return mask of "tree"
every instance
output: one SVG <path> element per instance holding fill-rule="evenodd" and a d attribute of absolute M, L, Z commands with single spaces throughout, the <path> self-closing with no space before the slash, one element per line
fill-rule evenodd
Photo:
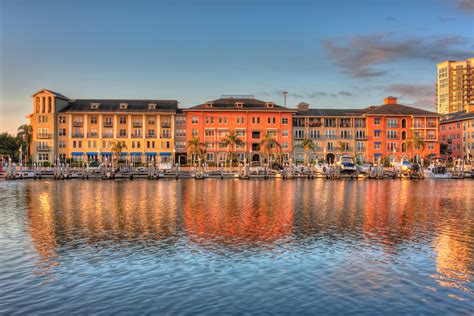
<path fill-rule="evenodd" d="M 338 143 L 335 149 L 341 154 L 339 155 L 341 155 L 348 150 L 348 145 L 347 143 L 342 141 L 338 141 Z"/>
<path fill-rule="evenodd" d="M 0 134 L 0 155 L 7 156 L 11 157 L 13 161 L 18 161 L 19 147 L 18 139 L 11 135 L 5 132 L 5 133 Z"/>
<path fill-rule="evenodd" d="M 410 140 L 409 138 L 407 142 L 407 147 L 411 150 L 413 158 L 418 155 L 418 150 L 419 150 L 423 151 L 425 148 L 425 142 L 418 132 L 412 131 Z"/>
<path fill-rule="evenodd" d="M 126 146 L 125 142 L 118 141 L 114 143 L 112 147 L 112 151 L 115 159 L 118 161 L 120 157 L 120 155 L 123 151 L 123 150 L 127 149 L 127 144 Z"/>
<path fill-rule="evenodd" d="M 221 141 L 221 143 L 222 143 L 229 147 L 230 160 L 231 168 L 234 154 L 236 147 L 236 146 L 240 146 L 244 145 L 244 141 L 238 137 L 238 136 L 235 131 L 232 131 L 224 137 Z"/>
<path fill-rule="evenodd" d="M 187 146 L 188 151 L 191 153 L 192 159 L 192 163 L 194 166 L 195 159 L 193 159 L 197 156 L 203 160 L 206 153 L 206 148 L 205 143 L 201 142 L 198 137 L 193 137 L 192 139 L 188 141 Z"/>
<path fill-rule="evenodd" d="M 314 152 L 315 148 L 315 145 L 312 139 L 307 138 L 305 139 L 300 141 L 295 147 L 296 148 L 303 148 L 304 152 L 304 163 L 307 164 L 308 162 L 308 153 L 310 152 Z"/>
<path fill-rule="evenodd" d="M 26 157 L 27 157 L 26 161 L 28 162 L 28 158 L 30 153 L 30 147 L 32 140 L 32 135 L 33 131 L 32 126 L 27 124 L 22 124 L 18 129 L 17 137 L 19 144 L 22 148 L 24 144 L 25 145 L 26 153 Z"/>
<path fill-rule="evenodd" d="M 267 134 L 266 136 L 260 143 L 261 148 L 262 148 L 267 160 L 267 163 L 270 163 L 270 153 L 281 150 L 281 146 L 277 140 L 272 136 Z"/>

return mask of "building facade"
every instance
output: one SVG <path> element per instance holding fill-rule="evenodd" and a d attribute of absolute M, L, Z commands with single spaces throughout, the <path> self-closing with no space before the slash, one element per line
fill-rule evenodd
<path fill-rule="evenodd" d="M 383 105 L 368 107 L 365 114 L 367 125 L 367 134 L 368 138 L 367 147 L 367 156 L 370 161 L 377 161 L 378 159 L 387 157 L 391 160 L 399 160 L 403 158 L 410 158 L 416 156 L 422 158 L 430 156 L 439 156 L 440 149 L 439 144 L 439 115 L 429 111 L 403 105 L 397 103 L 397 98 L 393 97 L 386 97 Z M 423 145 L 415 140 L 420 140 Z"/>
<path fill-rule="evenodd" d="M 441 145 L 443 148 L 442 153 L 450 162 L 454 159 L 467 158 L 471 157 L 474 152 L 474 106 L 469 106 L 466 111 L 446 116 L 440 121 L 440 129 Z"/>
<path fill-rule="evenodd" d="M 183 110 L 186 114 L 187 129 L 186 134 L 187 142 L 195 138 L 205 144 L 206 150 L 206 160 L 210 163 L 221 163 L 230 159 L 230 146 L 224 144 L 222 140 L 233 131 L 237 137 L 242 140 L 243 144 L 235 148 L 236 160 L 241 161 L 263 162 L 265 158 L 265 151 L 261 141 L 268 137 L 275 139 L 281 146 L 281 157 L 284 161 L 289 159 L 292 151 L 292 115 L 296 110 L 283 107 L 270 102 L 258 100 L 251 96 L 222 96 L 221 98 Z"/>
<path fill-rule="evenodd" d="M 446 114 L 458 112 L 465 110 L 466 106 L 470 104 L 474 104 L 474 58 L 463 61 L 445 61 L 437 65 L 437 82 L 436 86 L 437 106 L 437 112 L 440 114 Z"/>
<path fill-rule="evenodd" d="M 365 110 L 347 109 L 309 109 L 308 103 L 300 103 L 297 107 L 298 110 L 293 117 L 293 133 L 294 155 L 297 162 L 301 162 L 305 160 L 304 139 L 312 139 L 314 148 L 311 153 L 311 159 L 307 158 L 311 161 L 316 161 L 324 160 L 330 162 L 335 162 L 336 157 L 342 154 L 351 155 L 361 162 L 366 160 L 367 142 L 367 130 L 366 125 Z"/>
<path fill-rule="evenodd" d="M 123 149 L 120 155 L 122 160 L 135 161 L 142 161 L 154 159 L 161 162 L 172 162 L 175 149 L 174 130 L 177 105 L 177 100 L 120 100 L 98 99 L 70 99 L 58 93 L 47 90 L 42 90 L 33 95 L 33 112 L 30 116 L 30 122 L 34 131 L 32 151 L 33 161 L 53 163 L 58 158 L 62 161 L 69 159 L 87 162 L 111 157 L 113 153 L 113 146 L 118 142 L 122 143 Z"/>

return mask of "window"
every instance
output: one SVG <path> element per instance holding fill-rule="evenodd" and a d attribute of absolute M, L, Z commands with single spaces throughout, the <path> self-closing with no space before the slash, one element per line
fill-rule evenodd
<path fill-rule="evenodd" d="M 214 137 L 215 135 L 215 131 L 213 130 L 205 130 L 205 136 L 208 137 Z"/>
<path fill-rule="evenodd" d="M 126 116 L 120 116 L 119 121 L 120 124 L 126 124 Z"/>
<path fill-rule="evenodd" d="M 236 130 L 236 135 L 239 137 L 245 137 L 245 131 L 239 130 L 237 132 Z"/>
<path fill-rule="evenodd" d="M 66 141 L 59 141 L 59 146 L 58 144 L 59 148 L 66 148 Z"/>
<path fill-rule="evenodd" d="M 288 137 L 288 130 L 282 130 L 282 137 Z"/>
<path fill-rule="evenodd" d="M 381 118 L 374 118 L 374 125 L 380 125 L 381 123 Z"/>
<path fill-rule="evenodd" d="M 432 142 L 428 143 L 428 149 L 430 150 L 434 150 L 435 148 L 434 143 L 430 143 Z"/>
<path fill-rule="evenodd" d="M 155 123 L 155 118 L 153 117 L 148 117 L 148 124 L 150 125 L 154 125 Z"/>
<path fill-rule="evenodd" d="M 281 145 L 282 149 L 288 149 L 288 142 L 282 142 Z"/>
<path fill-rule="evenodd" d="M 192 119 L 192 124 L 197 124 L 198 122 L 198 117 L 197 116 L 193 116 Z"/>
<path fill-rule="evenodd" d="M 387 127 L 390 128 L 396 128 L 398 127 L 397 120 L 396 118 L 388 118 L 387 121 Z"/>
<path fill-rule="evenodd" d="M 91 109 L 98 109 L 100 105 L 100 103 L 91 103 Z"/>
<path fill-rule="evenodd" d="M 374 150 L 380 150 L 381 144 L 379 143 L 374 143 Z"/>
<path fill-rule="evenodd" d="M 152 103 L 149 103 L 148 106 L 149 109 L 152 110 L 156 109 L 156 104 Z"/>
<path fill-rule="evenodd" d="M 376 130 L 375 132 L 374 130 L 374 138 L 380 138 L 381 136 L 381 131 L 380 130 Z"/>
<path fill-rule="evenodd" d="M 126 135 L 126 129 L 120 129 L 119 134 L 120 137 L 126 137 L 127 133 Z"/>
<path fill-rule="evenodd" d="M 260 131 L 252 131 L 252 138 L 255 139 L 259 139 L 260 137 Z"/>
<path fill-rule="evenodd" d="M 90 119 L 91 124 L 97 124 L 97 116 L 91 116 L 91 121 Z"/>
<path fill-rule="evenodd" d="M 66 136 L 66 129 L 64 128 L 59 128 L 58 134 L 60 135 L 58 136 Z"/>
<path fill-rule="evenodd" d="M 59 118 L 59 123 L 66 123 L 66 116 L 62 115 L 60 115 Z"/>
<path fill-rule="evenodd" d="M 126 103 L 120 103 L 120 109 L 122 110 L 126 110 L 128 108 L 128 104 Z"/>
<path fill-rule="evenodd" d="M 397 131 L 393 130 L 389 130 L 388 132 L 387 130 L 387 138 L 390 139 L 397 139 Z"/>
<path fill-rule="evenodd" d="M 198 135 L 198 130 L 196 129 L 192 129 L 192 135 L 193 137 L 197 137 Z"/>

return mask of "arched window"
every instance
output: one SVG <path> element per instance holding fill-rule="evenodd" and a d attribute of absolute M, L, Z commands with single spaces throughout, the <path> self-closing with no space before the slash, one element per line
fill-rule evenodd
<path fill-rule="evenodd" d="M 51 113 L 52 109 L 52 98 L 50 97 L 48 97 L 48 113 Z"/>
<path fill-rule="evenodd" d="M 407 123 L 406 125 L 406 119 L 402 119 L 402 128 L 406 128 Z"/>
<path fill-rule="evenodd" d="M 46 98 L 44 97 L 42 97 L 42 113 L 45 113 L 46 107 L 45 109 L 46 105 Z"/>
<path fill-rule="evenodd" d="M 40 111 L 40 99 L 41 98 L 37 97 L 35 98 L 36 112 L 37 113 L 41 112 Z"/>
<path fill-rule="evenodd" d="M 407 135 L 406 131 L 402 131 L 402 140 L 405 140 L 407 136 Z"/>

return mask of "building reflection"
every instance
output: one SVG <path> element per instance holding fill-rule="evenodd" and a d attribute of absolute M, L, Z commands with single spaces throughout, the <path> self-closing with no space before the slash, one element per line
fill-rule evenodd
<path fill-rule="evenodd" d="M 464 291 L 470 291 L 465 284 L 472 275 L 474 235 L 471 200 L 458 199 L 454 191 L 445 196 L 434 194 L 437 184 L 433 181 L 418 182 L 412 181 L 266 181 L 210 180 L 206 181 L 159 181 L 100 182 L 96 181 L 30 182 L 26 185 L 28 204 L 28 231 L 41 259 L 37 264 L 45 274 L 61 260 L 62 256 L 84 247 L 112 248 L 131 247 L 135 244 L 146 245 L 143 249 L 172 248 L 178 241 L 190 248 L 197 246 L 210 251 L 225 251 L 231 249 L 261 251 L 287 243 L 289 249 L 310 246 L 316 242 L 329 249 L 335 242 L 344 247 L 357 247 L 362 251 L 375 248 L 392 257 L 413 251 L 413 245 L 432 248 L 436 257 L 436 275 L 432 276 L 442 286 L 460 288 Z"/>

